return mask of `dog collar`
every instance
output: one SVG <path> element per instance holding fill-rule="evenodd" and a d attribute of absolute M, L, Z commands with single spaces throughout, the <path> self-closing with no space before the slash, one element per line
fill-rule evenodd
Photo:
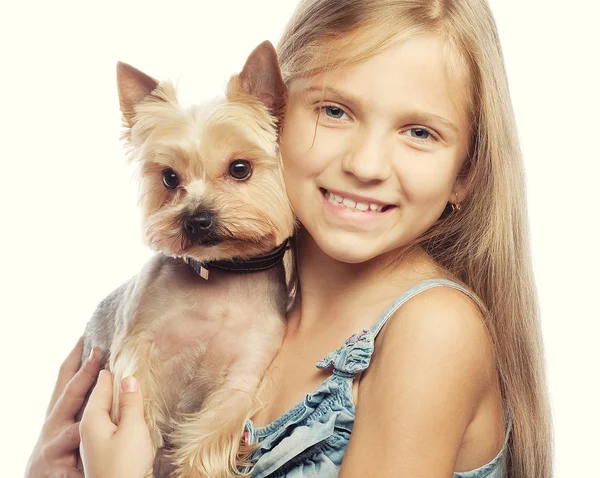
<path fill-rule="evenodd" d="M 281 245 L 263 255 L 252 257 L 248 259 L 214 260 L 216 261 L 201 262 L 189 257 L 184 257 L 183 260 L 203 279 L 208 280 L 209 274 L 209 270 L 212 268 L 233 272 L 242 273 L 248 273 L 262 271 L 272 268 L 280 262 L 289 246 L 289 239 L 286 239 Z"/>

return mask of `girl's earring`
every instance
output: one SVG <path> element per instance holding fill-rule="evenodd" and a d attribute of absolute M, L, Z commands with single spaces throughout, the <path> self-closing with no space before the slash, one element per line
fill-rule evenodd
<path fill-rule="evenodd" d="M 453 214 L 456 210 L 460 211 L 461 210 L 460 203 L 457 202 L 456 204 L 452 203 L 451 204 L 452 212 Z M 456 198 L 458 202 L 458 194 L 455 191 Z"/>

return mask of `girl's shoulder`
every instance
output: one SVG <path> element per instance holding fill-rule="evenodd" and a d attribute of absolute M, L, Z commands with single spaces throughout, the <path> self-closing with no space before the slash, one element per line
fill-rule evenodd
<path fill-rule="evenodd" d="M 414 279 L 412 285 L 399 294 L 384 313 L 380 315 L 372 330 L 377 340 L 375 347 L 379 352 L 375 355 L 383 356 L 386 349 L 391 349 L 389 361 L 394 362 L 405 359 L 407 354 L 414 354 L 416 358 L 424 355 L 433 358 L 438 355 L 460 348 L 466 361 L 471 357 L 479 357 L 478 363 L 482 362 L 481 358 L 486 358 L 485 362 L 495 363 L 493 349 L 488 331 L 484 319 L 485 306 L 481 300 L 468 286 L 448 272 L 444 273 L 441 269 L 431 269 L 431 273 Z M 378 360 L 374 356 L 374 364 Z"/>
<path fill-rule="evenodd" d="M 418 348 L 413 353 L 424 353 L 420 348 L 425 348 L 424 352 L 434 354 L 436 350 L 440 351 L 449 348 L 464 346 L 473 354 L 490 353 L 492 350 L 480 303 L 480 299 L 464 285 L 453 279 L 440 277 L 422 280 L 404 292 L 399 297 L 380 318 L 379 330 L 375 327 L 377 337 L 376 346 L 380 351 L 389 344 L 391 348 L 413 348 L 417 339 Z"/>

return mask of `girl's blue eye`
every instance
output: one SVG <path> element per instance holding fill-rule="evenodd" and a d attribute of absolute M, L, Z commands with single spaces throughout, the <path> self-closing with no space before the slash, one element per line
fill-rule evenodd
<path fill-rule="evenodd" d="M 431 134 L 427 129 L 421 128 L 412 128 L 410 129 L 411 135 L 412 137 L 421 140 L 426 140 L 431 139 L 429 138 L 433 136 Z"/>
<path fill-rule="evenodd" d="M 345 114 L 345 112 L 340 108 L 336 106 L 330 105 L 326 106 L 324 106 L 323 109 L 328 117 L 330 117 L 334 119 L 341 119 Z"/>

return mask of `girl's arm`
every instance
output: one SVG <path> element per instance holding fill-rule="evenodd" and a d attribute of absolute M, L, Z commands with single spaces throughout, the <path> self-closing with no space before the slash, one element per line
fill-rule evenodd
<path fill-rule="evenodd" d="M 369 476 L 403 478 L 451 478 L 465 431 L 473 417 L 484 390 L 490 386 L 494 361 L 493 351 L 479 309 L 461 292 L 447 288 L 434 288 L 414 297 L 400 308 L 379 336 L 371 365 L 363 375 L 359 387 L 356 420 L 339 476 L 343 478 L 355 478 Z"/>

